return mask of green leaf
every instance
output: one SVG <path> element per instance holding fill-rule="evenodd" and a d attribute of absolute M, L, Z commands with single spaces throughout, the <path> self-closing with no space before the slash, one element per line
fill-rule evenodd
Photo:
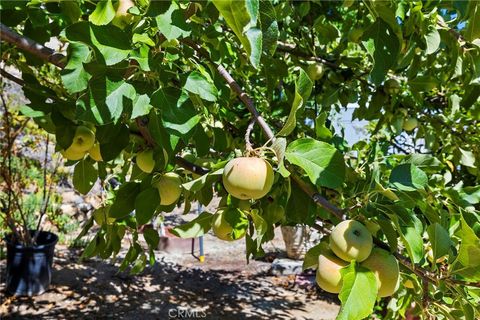
<path fill-rule="evenodd" d="M 276 49 L 278 40 L 279 34 L 277 19 L 275 8 L 270 0 L 260 0 L 260 6 L 259 10 L 260 14 L 260 20 L 262 35 L 262 51 L 268 54 L 273 55 Z"/>
<path fill-rule="evenodd" d="M 255 228 L 257 239 L 257 247 L 260 248 L 262 243 L 263 236 L 264 236 L 268 229 L 268 225 L 266 221 L 258 214 L 258 209 L 254 209 L 250 211 L 250 215 L 252 218 L 253 223 Z"/>
<path fill-rule="evenodd" d="M 252 64 L 255 68 L 259 67 L 263 44 L 263 31 L 266 32 L 266 49 L 271 53 L 274 48 L 273 40 L 278 36 L 278 28 L 272 18 L 274 10 L 265 3 L 261 4 L 258 0 L 241 1 L 229 0 L 213 0 L 213 3 L 224 18 L 228 25 L 238 37 Z M 265 19 L 263 25 L 259 26 L 259 10 L 260 4 Z"/>
<path fill-rule="evenodd" d="M 160 198 L 159 193 L 157 188 L 152 187 L 144 190 L 138 194 L 135 200 L 135 215 L 138 225 L 142 225 L 148 223 L 152 218 L 154 214 L 156 209 L 160 203 Z"/>
<path fill-rule="evenodd" d="M 342 275 L 342 287 L 339 296 L 341 303 L 341 308 L 336 320 L 357 320 L 364 319 L 372 313 L 377 296 L 377 285 L 375 276 L 373 272 L 363 267 L 357 266 L 355 262 L 352 262 L 351 264 L 340 271 Z"/>
<path fill-rule="evenodd" d="M 467 27 L 465 31 L 465 36 L 467 40 L 472 42 L 476 39 L 480 39 L 480 3 L 476 1 L 471 1 L 470 4 L 469 13 L 470 11 Z"/>
<path fill-rule="evenodd" d="M 89 21 L 96 25 L 105 25 L 109 23 L 115 16 L 115 10 L 112 4 L 111 0 L 104 0 L 98 2 L 95 9 L 91 15 L 89 17 Z"/>
<path fill-rule="evenodd" d="M 98 175 L 97 171 L 93 165 L 93 164 L 88 158 L 77 163 L 74 170 L 73 179 L 73 183 L 76 190 L 83 194 L 87 194 L 91 189 L 95 183 L 97 179 Z"/>
<path fill-rule="evenodd" d="M 168 131 L 178 135 L 179 136 L 183 136 L 190 132 L 197 125 L 200 120 L 200 117 L 194 107 L 189 100 L 182 100 L 180 97 L 181 92 L 171 88 L 160 88 L 154 92 L 151 98 L 151 104 L 157 109 L 162 111 L 162 117 L 163 125 Z"/>
<path fill-rule="evenodd" d="M 130 39 L 127 34 L 127 33 L 116 27 L 111 25 L 101 26 L 92 25 L 84 20 L 68 26 L 65 30 L 65 35 L 68 40 L 82 42 L 94 48 L 99 55 L 104 61 L 106 65 L 114 65 L 128 57 L 131 49 Z"/>
<path fill-rule="evenodd" d="M 305 170 L 311 181 L 313 183 L 318 186 L 324 186 L 330 188 L 337 188 L 341 186 L 345 178 L 345 163 L 342 154 L 336 149 L 332 145 L 309 138 L 302 138 L 294 141 L 288 145 L 286 153 L 286 158 L 289 162 L 298 166 Z"/>
<path fill-rule="evenodd" d="M 131 119 L 134 119 L 140 116 L 147 115 L 153 107 L 150 103 L 150 97 L 146 94 L 140 94 L 142 95 L 137 95 L 133 103 L 133 107 Z"/>
<path fill-rule="evenodd" d="M 331 140 L 333 136 L 332 132 L 325 126 L 325 122 L 328 116 L 326 112 L 323 112 L 319 114 L 319 115 L 315 120 L 315 129 L 316 137 L 319 139 L 327 142 Z"/>
<path fill-rule="evenodd" d="M 288 136 L 295 129 L 297 120 L 296 117 L 297 112 L 305 107 L 307 101 L 312 91 L 313 83 L 307 73 L 302 69 L 300 69 L 300 74 L 296 81 L 295 86 L 295 96 L 290 113 L 284 126 L 281 130 L 277 135 L 280 136 Z"/>
<path fill-rule="evenodd" d="M 407 217 L 402 217 L 398 215 L 402 211 L 393 209 L 394 214 L 388 214 L 391 220 L 395 225 L 402 241 L 407 251 L 409 256 L 414 263 L 418 263 L 423 259 L 424 255 L 424 251 L 422 233 L 414 227 L 414 222 L 410 221 L 406 221 L 400 222 L 399 217 L 404 219 L 405 221 Z"/>
<path fill-rule="evenodd" d="M 306 252 L 302 268 L 304 270 L 311 268 L 316 268 L 318 265 L 318 261 L 320 254 L 326 251 L 328 251 L 328 243 L 324 242 L 322 242 L 317 245 L 316 245 L 311 248 Z"/>
<path fill-rule="evenodd" d="M 228 223 L 233 229 L 231 233 L 233 239 L 238 239 L 244 235 L 246 230 L 249 225 L 249 220 L 241 210 L 237 208 L 228 207 L 223 210 L 223 216 Z"/>
<path fill-rule="evenodd" d="M 426 52 L 427 54 L 431 54 L 437 51 L 439 47 L 441 40 L 440 35 L 438 31 L 435 27 L 431 27 L 428 32 L 425 36 L 425 39 L 427 47 Z"/>
<path fill-rule="evenodd" d="M 91 59 L 90 50 L 88 46 L 84 44 L 77 42 L 70 42 L 67 51 L 69 59 L 67 64 L 61 74 L 62 81 L 65 87 L 70 94 L 80 92 L 86 89 L 91 76 L 83 67 L 83 63 L 87 62 Z"/>
<path fill-rule="evenodd" d="M 107 79 L 107 96 L 105 102 L 107 106 L 110 113 L 111 117 L 115 123 L 120 119 L 123 113 L 125 108 L 124 106 L 125 98 L 132 100 L 134 99 L 136 95 L 135 88 L 130 84 L 123 81 L 115 82 Z"/>
<path fill-rule="evenodd" d="M 277 158 L 278 166 L 278 172 L 285 178 L 289 176 L 290 172 L 285 168 L 284 161 L 287 144 L 287 140 L 285 138 L 281 137 L 276 139 L 275 140 L 272 144 L 271 148 L 275 151 L 275 154 Z"/>
<path fill-rule="evenodd" d="M 190 181 L 186 183 L 182 184 L 182 186 L 185 190 L 193 192 L 197 192 L 207 185 L 211 185 L 214 181 L 218 180 L 219 178 L 223 173 L 223 168 L 217 170 L 213 172 L 210 172 L 202 176 L 197 179 Z"/>
<path fill-rule="evenodd" d="M 363 35 L 363 40 L 362 42 L 368 53 L 370 54 L 374 61 L 374 65 L 370 75 L 372 82 L 376 85 L 380 85 L 383 81 L 389 69 L 395 65 L 400 48 L 400 45 L 398 37 L 387 23 L 380 18 L 377 18 L 374 24 L 369 27 Z"/>
<path fill-rule="evenodd" d="M 414 191 L 420 189 L 424 189 L 428 182 L 428 178 L 426 174 L 420 169 L 416 166 L 412 164 L 401 164 L 394 168 L 391 173 L 390 178 L 390 183 L 398 189 L 404 191 Z"/>
<path fill-rule="evenodd" d="M 184 89 L 192 93 L 199 95 L 202 99 L 213 102 L 217 100 L 218 93 L 217 89 L 214 84 L 210 82 L 200 73 L 196 71 L 190 73 L 184 86 Z"/>
<path fill-rule="evenodd" d="M 409 163 L 414 165 L 419 168 L 423 168 L 427 169 L 429 168 L 438 169 L 442 167 L 442 163 L 435 157 L 431 155 L 427 154 L 420 154 L 414 153 L 416 154 L 411 154 L 402 159 L 401 163 Z"/>
<path fill-rule="evenodd" d="M 206 212 L 202 212 L 198 217 L 189 222 L 176 227 L 172 229 L 172 233 L 177 236 L 183 238 L 192 238 L 202 236 L 210 230 L 213 216 L 211 213 Z"/>
<path fill-rule="evenodd" d="M 137 196 L 140 192 L 140 184 L 133 182 L 127 182 L 121 186 L 117 192 L 115 199 L 110 209 L 110 216 L 117 219 L 122 218 L 130 214 L 135 208 L 135 200 Z"/>
<path fill-rule="evenodd" d="M 467 167 L 476 168 L 475 161 L 475 156 L 473 152 L 468 150 L 465 150 L 460 147 L 454 151 L 455 158 L 459 164 L 460 164 Z"/>
<path fill-rule="evenodd" d="M 457 258 L 451 266 L 452 272 L 460 275 L 470 281 L 480 281 L 480 240 L 475 233 L 462 216 L 460 226 L 456 233 L 460 238 L 461 240 Z"/>
<path fill-rule="evenodd" d="M 418 76 L 413 79 L 408 81 L 408 83 L 412 90 L 418 92 L 426 92 L 430 91 L 434 89 L 439 85 L 439 81 L 435 78 L 432 76 Z"/>
<path fill-rule="evenodd" d="M 434 261 L 439 258 L 449 253 L 449 250 L 452 245 L 452 242 L 448 233 L 439 223 L 435 223 L 427 227 L 427 232 L 429 237 L 432 248 L 434 259 Z"/>
<path fill-rule="evenodd" d="M 165 13 L 161 14 L 156 17 L 156 22 L 160 32 L 169 40 L 187 37 L 190 35 L 191 31 L 190 25 L 186 21 L 183 11 L 181 10 L 176 2 L 172 2 L 169 8 Z"/>
<path fill-rule="evenodd" d="M 149 247 L 155 250 L 158 248 L 158 243 L 159 245 L 160 238 L 157 231 L 152 228 L 145 228 L 143 232 L 143 236 Z"/>

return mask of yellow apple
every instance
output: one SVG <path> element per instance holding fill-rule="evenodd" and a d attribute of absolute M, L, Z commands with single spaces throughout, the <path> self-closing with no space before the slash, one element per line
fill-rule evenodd
<path fill-rule="evenodd" d="M 160 175 L 154 179 L 153 184 L 159 191 L 160 199 L 160 205 L 166 206 L 171 205 L 177 202 L 180 197 L 182 190 L 181 186 L 182 182 L 180 176 L 175 173 L 171 172 L 167 172 L 167 173 Z"/>
<path fill-rule="evenodd" d="M 270 190 L 273 184 L 274 178 L 274 173 L 270 164 L 264 159 L 253 157 L 240 157 L 232 160 L 227 163 L 224 169 L 222 180 L 224 186 L 228 193 L 237 198 L 242 200 L 255 199 L 259 199 L 265 196 Z"/>
<path fill-rule="evenodd" d="M 336 256 L 331 250 L 324 250 L 319 256 L 318 261 L 318 265 L 316 275 L 316 281 L 320 288 L 321 288 L 325 291 L 332 293 L 339 293 L 341 289 L 342 283 L 341 275 L 340 270 L 349 264 Z"/>
<path fill-rule="evenodd" d="M 369 257 L 365 260 L 360 265 L 372 271 L 375 275 L 377 280 L 378 294 L 379 297 L 385 297 L 390 296 L 398 289 L 399 283 L 399 265 L 397 259 L 389 252 L 385 250 L 378 248 L 374 248 Z"/>
<path fill-rule="evenodd" d="M 72 143 L 67 150 L 71 152 L 78 154 L 87 152 L 95 143 L 95 135 L 92 130 L 85 126 L 78 126 L 75 133 Z"/>
<path fill-rule="evenodd" d="M 236 214 L 240 216 L 245 219 L 247 219 L 245 214 L 241 210 L 233 208 L 229 208 L 225 209 L 219 209 L 214 216 L 212 222 L 212 231 L 219 239 L 227 241 L 232 241 L 240 239 L 245 236 L 246 228 L 242 230 L 240 236 L 237 235 L 237 238 L 234 239 L 232 233 L 233 229 L 232 227 L 225 218 L 225 214 L 226 210 L 234 210 Z"/>
<path fill-rule="evenodd" d="M 93 146 L 88 152 L 90 157 L 94 160 L 98 162 L 103 161 L 100 150 L 100 145 L 97 141 Z"/>
<path fill-rule="evenodd" d="M 78 160 L 83 159 L 86 153 L 87 152 L 77 152 L 72 149 L 72 147 L 70 147 L 65 150 L 61 150 L 60 152 L 62 155 L 64 157 L 69 160 Z"/>
<path fill-rule="evenodd" d="M 364 261 L 370 255 L 373 245 L 373 241 L 371 233 L 368 230 L 362 223 L 354 220 L 346 220 L 335 226 L 331 233 L 329 241 L 330 249 L 340 258 L 348 262 L 355 260 L 358 262 Z"/>
<path fill-rule="evenodd" d="M 403 123 L 403 129 L 407 131 L 411 131 L 415 129 L 418 125 L 418 122 L 416 118 L 410 117 L 406 119 L 405 119 Z"/>
<path fill-rule="evenodd" d="M 153 157 L 153 150 L 149 149 L 148 149 L 137 154 L 136 159 L 137 166 L 144 172 L 147 173 L 151 173 L 153 170 L 155 166 L 155 161 Z"/>
<path fill-rule="evenodd" d="M 128 13 L 128 10 L 135 5 L 133 1 L 129 0 L 119 0 L 114 4 L 114 8 L 116 12 L 115 16 L 112 21 L 112 24 L 122 29 L 123 29 L 127 26 L 133 22 L 134 22 L 135 18 L 132 14 Z"/>

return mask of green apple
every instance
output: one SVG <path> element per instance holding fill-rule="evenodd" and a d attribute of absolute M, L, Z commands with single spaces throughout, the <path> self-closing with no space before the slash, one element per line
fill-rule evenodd
<path fill-rule="evenodd" d="M 98 162 L 103 161 L 100 150 L 100 145 L 97 141 L 93 146 L 88 152 L 90 157 L 94 160 Z"/>
<path fill-rule="evenodd" d="M 95 135 L 93 131 L 89 128 L 85 126 L 77 126 L 74 137 L 72 143 L 67 150 L 74 153 L 78 155 L 83 152 L 84 153 L 88 151 L 94 145 L 95 141 Z"/>
<path fill-rule="evenodd" d="M 173 172 L 169 172 L 158 176 L 154 178 L 152 184 L 158 189 L 160 197 L 160 205 L 165 206 L 171 205 L 177 202 L 182 192 L 182 186 L 181 188 L 182 181 L 179 175 Z"/>
<path fill-rule="evenodd" d="M 391 95 L 395 95 L 399 93 L 401 88 L 399 83 L 397 80 L 393 79 L 389 79 L 385 81 L 384 86 L 384 90 L 387 94 Z"/>
<path fill-rule="evenodd" d="M 219 209 L 214 216 L 212 222 L 212 231 L 219 239 L 227 241 L 232 241 L 240 239 L 245 236 L 246 228 L 240 231 L 240 235 L 237 235 L 235 239 L 233 233 L 233 228 L 228 222 L 225 217 L 226 210 L 234 210 L 236 214 L 238 214 L 240 219 L 247 219 L 245 214 L 241 210 L 233 208 L 228 208 L 226 209 Z"/>
<path fill-rule="evenodd" d="M 397 259 L 389 252 L 385 250 L 378 248 L 374 248 L 369 257 L 365 260 L 360 265 L 372 271 L 375 275 L 377 280 L 378 294 L 379 297 L 384 297 L 391 296 L 398 289 L 399 283 L 399 265 Z"/>
<path fill-rule="evenodd" d="M 137 154 L 136 159 L 137 166 L 144 172 L 147 173 L 151 173 L 153 170 L 155 166 L 155 161 L 153 157 L 153 150 L 149 149 L 141 152 Z"/>
<path fill-rule="evenodd" d="M 373 245 L 373 241 L 371 233 L 368 230 L 362 223 L 354 220 L 346 220 L 335 226 L 331 233 L 329 241 L 330 249 L 340 258 L 348 262 L 355 260 L 358 262 L 364 261 L 370 255 Z"/>
<path fill-rule="evenodd" d="M 418 125 L 418 121 L 416 118 L 410 117 L 406 119 L 405 119 L 403 123 L 403 129 L 406 131 L 411 131 L 415 129 Z"/>
<path fill-rule="evenodd" d="M 332 293 L 339 293 L 341 289 L 342 283 L 341 275 L 340 271 L 343 267 L 348 266 L 349 263 L 339 258 L 330 250 L 324 250 L 319 256 L 318 261 L 318 265 L 316 275 L 316 281 L 320 288 L 321 288 L 325 291 Z"/>
<path fill-rule="evenodd" d="M 253 157 L 240 157 L 232 160 L 227 163 L 224 169 L 222 180 L 224 186 L 228 193 L 237 198 L 242 200 L 255 199 L 259 199 L 265 196 L 270 190 L 273 184 L 274 178 L 274 173 L 270 164 L 264 159 Z"/>
<path fill-rule="evenodd" d="M 324 71 L 323 66 L 319 63 L 313 63 L 315 64 L 310 64 L 307 69 L 307 73 L 312 80 L 315 81 L 320 79 L 323 75 Z"/>
<path fill-rule="evenodd" d="M 65 150 L 61 150 L 60 152 L 62 155 L 64 157 L 69 160 L 78 160 L 83 159 L 86 153 L 87 152 L 77 152 L 72 149 L 72 147 L 70 147 Z"/>

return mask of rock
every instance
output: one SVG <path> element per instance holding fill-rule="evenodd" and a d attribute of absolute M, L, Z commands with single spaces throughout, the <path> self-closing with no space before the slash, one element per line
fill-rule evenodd
<path fill-rule="evenodd" d="M 272 263 L 271 268 L 270 270 L 272 274 L 277 276 L 290 275 L 298 274 L 302 273 L 302 269 L 303 261 L 294 260 L 282 258 L 276 258 Z"/>
<path fill-rule="evenodd" d="M 75 207 L 72 205 L 68 203 L 67 203 L 60 205 L 60 209 L 64 214 L 71 215 L 75 215 L 77 211 Z"/>
<path fill-rule="evenodd" d="M 77 192 L 74 191 L 65 191 L 62 195 L 63 201 L 64 203 L 77 204 L 77 205 L 83 203 L 84 203 L 84 201 L 82 197 L 75 193 Z"/>

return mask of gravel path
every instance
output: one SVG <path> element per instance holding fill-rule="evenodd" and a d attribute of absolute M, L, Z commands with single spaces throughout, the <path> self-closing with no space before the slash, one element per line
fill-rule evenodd
<path fill-rule="evenodd" d="M 200 263 L 191 254 L 156 252 L 158 262 L 138 276 L 131 276 L 126 273 L 118 273 L 117 266 L 97 259 L 78 262 L 79 252 L 63 246 L 57 247 L 51 288 L 45 294 L 33 298 L 5 296 L 3 280 L 0 287 L 2 298 L 0 306 L 0 319 L 7 319 L 158 319 L 334 319 L 339 310 L 336 298 L 317 289 L 313 283 L 313 275 L 301 277 L 289 276 L 274 276 L 269 273 L 271 263 L 264 261 L 251 261 L 248 265 L 245 259 L 243 242 L 225 243 L 208 234 L 205 238 L 206 262 Z M 277 251 L 282 241 L 277 237 L 268 249 Z M 4 275 L 5 261 L 0 261 L 1 274 Z M 283 254 L 278 252 L 271 255 Z"/>

